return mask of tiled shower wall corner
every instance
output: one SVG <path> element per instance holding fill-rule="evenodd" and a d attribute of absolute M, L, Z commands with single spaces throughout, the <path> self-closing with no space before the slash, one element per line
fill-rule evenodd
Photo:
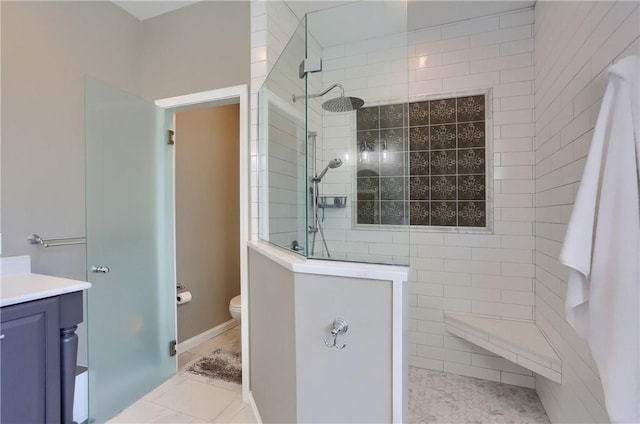
<path fill-rule="evenodd" d="M 259 159 L 258 138 L 258 119 L 259 115 L 258 104 L 258 92 L 260 88 L 299 24 L 299 20 L 282 1 L 252 0 L 250 5 L 251 17 L 251 72 L 250 95 L 250 138 L 251 172 L 250 182 L 251 188 L 251 226 L 250 230 L 251 238 L 257 238 L 259 227 L 259 205 L 258 164 Z M 278 235 L 283 239 L 293 239 L 298 236 L 294 217 L 290 217 L 289 224 L 293 224 L 290 234 Z M 287 180 L 287 173 L 291 176 L 297 176 L 299 169 L 293 164 L 283 169 L 283 178 Z M 299 205 L 298 199 L 294 196 L 290 196 L 289 208 L 296 212 Z M 285 147 L 296 142 L 295 137 L 282 137 Z M 282 126 L 279 126 L 285 136 L 289 131 Z M 291 151 L 297 151 L 294 144 Z M 283 220 L 288 219 L 283 213 Z"/>
<path fill-rule="evenodd" d="M 304 92 L 304 83 L 289 71 L 297 68 L 301 56 L 305 50 L 305 36 L 299 25 L 294 34 L 287 43 L 287 47 L 270 70 L 269 79 L 266 85 L 269 93 L 258 99 L 264 113 L 269 113 L 259 117 L 259 126 L 261 133 L 269 136 L 259 140 L 259 162 L 264 165 L 260 170 L 261 182 L 268 182 L 267 186 L 260 188 L 259 195 L 262 199 L 260 203 L 260 217 L 261 233 L 270 241 L 281 246 L 291 246 L 294 240 L 304 245 L 305 231 L 305 155 L 304 142 L 305 138 L 304 101 L 291 102 L 291 97 L 294 93 L 298 95 Z M 266 101 L 270 102 L 268 108 L 263 107 Z M 267 137 L 270 143 L 264 143 Z"/>
<path fill-rule="evenodd" d="M 258 235 L 259 224 L 258 165 L 258 123 L 259 119 L 258 100 L 258 92 L 273 64 L 274 59 L 268 60 L 267 51 L 267 1 L 252 0 L 250 4 L 251 31 L 250 38 L 251 64 L 249 93 L 250 91 L 250 129 L 249 133 L 250 141 L 250 225 L 250 238 L 255 239 Z"/>
<path fill-rule="evenodd" d="M 463 233 L 419 229 L 377 230 L 353 229 L 352 212 L 349 208 L 326 211 L 326 219 L 328 242 L 334 256 L 357 259 L 357 252 L 367 252 L 366 257 L 385 261 L 402 259 L 398 252 L 410 253 L 409 361 L 411 365 L 530 387 L 535 386 L 532 373 L 446 332 L 443 323 L 443 311 L 467 312 L 523 320 L 534 320 L 533 222 L 534 218 L 533 87 L 533 9 L 525 9 L 412 32 L 405 36 L 393 36 L 324 48 L 323 86 L 340 81 L 349 95 L 362 97 L 367 104 L 384 104 L 418 99 L 433 95 L 461 96 L 471 90 L 492 89 L 492 124 L 487 141 L 494 154 L 489 160 L 493 178 L 493 193 L 487 197 L 493 204 L 493 234 Z M 352 117 L 324 113 L 325 156 L 334 157 L 355 149 Z M 324 193 L 349 195 L 349 207 L 354 193 L 353 180 L 355 175 L 352 162 L 327 175 Z"/>
<path fill-rule="evenodd" d="M 286 247 L 291 246 L 294 240 L 304 247 L 307 225 L 305 221 L 307 186 L 305 174 L 305 140 L 308 140 L 304 120 L 304 81 L 297 76 L 298 65 L 304 57 L 305 47 L 304 26 L 282 1 L 252 2 L 252 134 L 252 171 L 256 171 L 259 161 L 269 161 L 268 190 L 263 191 L 257 187 L 257 181 L 252 181 L 252 211 L 259 211 L 258 199 L 268 191 L 269 209 L 260 214 L 252 215 L 252 234 L 256 234 L 260 226 L 273 244 Z M 273 106 L 269 108 L 268 127 L 270 144 L 268 157 L 260 157 L 257 125 L 266 126 L 266 122 L 259 122 L 258 99 L 257 93 L 270 72 L 269 89 L 278 97 L 285 100 L 286 111 Z M 322 141 L 322 126 L 312 117 L 320 117 L 320 104 L 311 104 L 309 114 L 310 119 L 309 126 L 317 132 L 317 140 Z M 320 56 L 320 45 L 310 36 L 306 41 L 306 50 L 310 56 Z M 322 80 L 310 78 L 308 84 L 309 92 L 320 92 Z M 297 102 L 290 102 L 292 94 L 301 97 Z M 318 166 L 322 166 L 322 154 L 318 158 Z M 256 220 L 256 215 L 258 219 L 269 218 L 260 222 Z"/>
<path fill-rule="evenodd" d="M 562 361 L 562 385 L 557 384 L 543 378 L 536 380 L 537 391 L 552 422 L 609 423 L 604 406 L 604 398 L 598 373 L 587 345 L 566 322 L 564 306 L 568 270 L 557 261 L 593 134 L 593 130 L 607 83 L 606 69 L 615 61 L 623 57 L 640 53 L 638 34 L 640 29 L 638 2 L 537 2 L 535 12 L 536 90 L 535 94 L 536 124 L 535 148 L 536 154 L 536 220 L 535 225 L 536 247 L 535 254 L 536 276 L 536 322 L 557 349 Z"/>

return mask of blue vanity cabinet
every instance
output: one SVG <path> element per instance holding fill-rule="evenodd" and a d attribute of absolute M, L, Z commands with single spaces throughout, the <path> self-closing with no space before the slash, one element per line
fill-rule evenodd
<path fill-rule="evenodd" d="M 82 321 L 82 291 L 2 307 L 0 314 L 0 423 L 72 423 L 73 395 L 75 380 L 75 364 L 77 357 L 77 337 L 75 333 L 76 325 Z"/>

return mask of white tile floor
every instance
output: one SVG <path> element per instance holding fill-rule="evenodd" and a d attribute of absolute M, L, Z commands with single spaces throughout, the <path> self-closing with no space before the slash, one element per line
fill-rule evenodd
<path fill-rule="evenodd" d="M 477 424 L 512 423 L 550 423 L 534 390 L 457 375 L 410 367 L 409 380 L 409 423 L 452 424 L 470 423 Z M 256 423 L 256 419 L 250 406 L 242 403 L 241 386 L 192 374 L 184 371 L 187 365 L 219 348 L 240 353 L 240 327 L 238 326 L 178 356 L 179 371 L 176 375 L 114 418 L 108 423 Z"/>
<path fill-rule="evenodd" d="M 241 386 L 192 374 L 184 371 L 185 367 L 218 348 L 230 351 L 240 352 L 240 327 L 238 326 L 178 356 L 178 373 L 153 391 L 113 418 L 109 423 L 128 423 L 133 424 L 156 423 L 256 423 L 256 419 L 250 406 L 242 402 Z"/>

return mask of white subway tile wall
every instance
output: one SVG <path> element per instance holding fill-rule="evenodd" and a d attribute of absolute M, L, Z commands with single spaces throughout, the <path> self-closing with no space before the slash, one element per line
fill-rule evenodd
<path fill-rule="evenodd" d="M 567 276 L 567 269 L 558 263 L 558 257 L 591 141 L 594 126 L 606 86 L 606 70 L 612 63 L 625 56 L 640 53 L 639 38 L 640 28 L 638 2 L 537 2 L 535 12 L 535 109 L 536 113 L 535 156 L 536 187 L 535 204 L 535 286 L 536 323 L 556 348 L 562 360 L 562 386 L 543 378 L 536 378 L 536 389 L 552 422 L 609 423 L 604 406 L 604 400 L 599 377 L 586 343 L 580 339 L 566 321 L 564 306 Z"/>
<path fill-rule="evenodd" d="M 250 4 L 251 26 L 250 44 L 251 50 L 251 64 L 265 63 L 267 68 L 265 74 L 257 75 L 251 73 L 250 88 L 250 147 L 251 163 L 250 176 L 251 196 L 250 200 L 251 208 L 251 217 L 250 230 L 251 238 L 257 238 L 259 229 L 259 217 L 264 211 L 259 212 L 258 177 L 258 164 L 259 160 L 258 155 L 258 123 L 259 119 L 258 100 L 258 92 L 275 61 L 274 57 L 268 58 L 267 27 L 267 8 L 268 4 L 266 0 L 252 0 Z"/>
<path fill-rule="evenodd" d="M 252 170 L 252 193 L 257 192 L 259 196 L 252 198 L 252 234 L 256 234 L 259 228 L 262 236 L 280 246 L 292 246 L 294 239 L 303 247 L 306 236 L 305 167 L 305 143 L 304 102 L 293 103 L 290 98 L 294 94 L 304 94 L 304 85 L 297 75 L 283 70 L 296 69 L 305 48 L 304 32 L 299 29 L 299 21 L 283 2 L 251 2 L 252 41 L 251 50 L 251 141 L 252 163 L 256 165 Z M 269 73 L 269 94 L 261 99 L 264 103 L 269 96 L 273 102 L 267 114 L 260 115 L 258 91 Z M 261 131 L 268 132 L 270 141 L 268 148 L 258 140 L 258 126 Z M 260 171 L 260 181 L 268 183 L 259 189 L 257 177 Z M 280 54 L 288 43 L 287 52 Z M 277 99 L 287 99 L 283 103 Z M 259 211 L 256 217 L 253 211 Z"/>
<path fill-rule="evenodd" d="M 527 9 L 411 32 L 405 38 L 397 35 L 326 48 L 330 53 L 329 72 L 323 72 L 323 87 L 335 82 L 344 83 L 347 94 L 363 98 L 367 105 L 398 103 L 431 96 L 464 95 L 465 90 L 492 90 L 493 124 L 487 143 L 496 147 L 489 161 L 496 184 L 488 198 L 493 202 L 494 234 L 426 232 L 413 226 L 400 242 L 404 229 L 373 231 L 354 226 L 351 202 L 355 195 L 353 160 L 332 174 L 323 190 L 349 195 L 348 208 L 326 212 L 327 240 L 334 256 L 349 259 L 369 253 L 369 257 L 404 260 L 402 253 L 408 253 L 410 266 L 410 304 L 409 361 L 411 365 L 503 381 L 531 387 L 534 381 L 531 373 L 499 359 L 489 352 L 465 342 L 445 346 L 445 338 L 454 339 L 442 326 L 444 311 L 459 311 L 529 321 L 534 319 L 533 251 L 534 247 L 534 174 L 533 9 Z M 332 146 L 332 153 L 349 152 L 355 160 L 354 122 L 348 120 L 326 132 L 324 142 Z M 354 247 L 344 242 L 363 232 L 368 235 Z M 476 361 L 471 362 L 471 351 L 478 355 Z M 390 52 L 382 47 L 398 46 Z"/>
<path fill-rule="evenodd" d="M 252 180 L 252 190 L 259 193 L 257 198 L 252 196 L 252 211 L 259 211 L 257 215 L 252 214 L 252 235 L 260 234 L 274 244 L 289 248 L 295 240 L 305 249 L 306 229 L 306 204 L 308 192 L 306 173 L 306 144 L 311 138 L 306 131 L 304 89 L 306 83 L 296 74 L 306 50 L 310 56 L 321 56 L 320 46 L 312 39 L 306 39 L 303 25 L 283 1 L 258 1 L 252 3 L 252 62 L 251 66 L 252 78 L 251 92 L 252 98 L 251 113 L 252 163 L 260 164 L 261 176 L 260 181 L 269 181 L 264 188 L 258 189 L 258 182 Z M 273 102 L 269 109 L 268 116 L 262 116 L 262 122 L 254 116 L 260 116 L 258 91 L 269 74 L 268 89 Z M 320 102 L 310 104 L 309 125 L 316 133 L 317 144 L 322 148 L 323 126 L 316 123 L 320 117 Z M 267 150 L 258 139 L 258 124 L 262 131 L 269 131 L 270 144 Z M 308 78 L 308 89 L 310 93 L 319 92 L 322 88 L 320 79 Z M 320 148 L 317 160 L 318 168 L 325 162 Z M 299 98 L 292 102 L 292 95 Z M 259 160 L 257 154 L 263 155 Z"/>

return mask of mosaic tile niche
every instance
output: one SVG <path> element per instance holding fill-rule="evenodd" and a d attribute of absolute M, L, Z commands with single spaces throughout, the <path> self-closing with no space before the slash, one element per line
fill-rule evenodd
<path fill-rule="evenodd" d="M 460 227 L 486 227 L 486 134 L 485 127 L 486 117 L 485 94 L 450 98 L 360 108 L 357 113 L 357 224 L 406 225 Z"/>

